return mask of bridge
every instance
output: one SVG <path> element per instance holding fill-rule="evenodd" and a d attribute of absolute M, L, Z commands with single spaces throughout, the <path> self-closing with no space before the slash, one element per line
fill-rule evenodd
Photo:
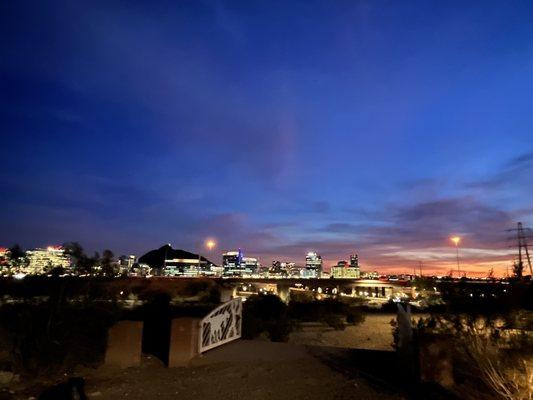
<path fill-rule="evenodd" d="M 323 279 L 313 278 L 309 279 L 285 278 L 245 278 L 234 277 L 230 278 L 217 278 L 216 281 L 222 289 L 222 302 L 238 296 L 243 297 L 247 297 L 254 294 L 265 293 L 272 293 L 278 295 L 283 301 L 288 302 L 292 291 L 303 291 L 314 292 L 318 295 L 343 295 L 345 296 L 373 298 L 385 300 L 397 295 L 411 294 L 412 288 L 409 282 L 396 282 L 376 280 L 352 279 Z"/>

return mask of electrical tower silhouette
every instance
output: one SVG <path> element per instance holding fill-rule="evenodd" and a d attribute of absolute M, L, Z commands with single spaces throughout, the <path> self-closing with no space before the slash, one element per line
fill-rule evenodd
<path fill-rule="evenodd" d="M 516 232 L 516 236 L 512 238 L 517 241 L 518 253 L 518 259 L 515 264 L 514 271 L 517 276 L 521 278 L 524 267 L 524 255 L 529 267 L 529 272 L 533 277 L 533 271 L 530 257 L 528 248 L 532 245 L 527 245 L 527 239 L 531 237 L 529 234 L 530 230 L 529 228 L 524 228 L 521 222 L 517 222 L 517 229 L 509 229 L 508 231 Z"/>

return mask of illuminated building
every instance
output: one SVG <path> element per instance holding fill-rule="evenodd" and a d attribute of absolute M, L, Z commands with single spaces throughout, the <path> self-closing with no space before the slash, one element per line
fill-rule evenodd
<path fill-rule="evenodd" d="M 198 256 L 197 257 L 177 258 L 171 258 L 165 259 L 165 265 L 163 269 L 163 275 L 168 276 L 172 276 L 195 277 L 199 276 L 204 275 L 210 270 L 210 262 L 206 259 L 202 257 Z"/>
<path fill-rule="evenodd" d="M 130 270 L 128 275 L 130 276 L 139 277 L 143 277 L 150 276 L 152 268 L 148 265 L 146 264 L 142 264 L 136 263 L 132 265 L 131 270 Z"/>
<path fill-rule="evenodd" d="M 289 263 L 278 261 L 273 261 L 271 267 L 268 272 L 268 276 L 271 277 L 276 277 L 283 278 L 288 276 L 289 274 Z"/>
<path fill-rule="evenodd" d="M 346 261 L 339 261 L 337 265 L 331 268 L 331 276 L 334 278 L 339 278 L 356 279 L 360 278 L 360 272 L 358 264 L 357 256 L 350 256 L 350 264 Z M 356 265 L 354 262 L 354 258 L 357 263 Z"/>
<path fill-rule="evenodd" d="M 245 273 L 248 274 L 255 274 L 259 269 L 260 265 L 258 259 L 253 257 L 243 257 L 242 261 L 244 264 Z"/>
<path fill-rule="evenodd" d="M 137 261 L 137 259 L 135 255 L 130 255 L 126 256 L 124 255 L 120 257 L 119 256 L 118 264 L 120 272 L 120 273 L 125 272 L 123 271 L 130 272 L 131 271 L 133 266 Z"/>
<path fill-rule="evenodd" d="M 257 258 L 251 257 L 245 257 L 241 249 L 236 250 L 238 251 L 229 251 L 223 254 L 223 260 L 224 276 L 242 276 L 251 275 L 257 273 L 260 267 L 260 265 Z"/>
<path fill-rule="evenodd" d="M 352 276 L 358 280 L 361 276 L 360 268 L 359 263 L 359 258 L 357 254 L 353 254 L 351 255 L 350 256 L 350 264 L 349 269 L 350 267 L 350 272 L 348 272 L 348 275 Z"/>
<path fill-rule="evenodd" d="M 364 279 L 379 279 L 380 275 L 377 271 L 369 271 L 367 272 L 363 272 L 361 277 Z"/>
<path fill-rule="evenodd" d="M 308 252 L 306 256 L 306 261 L 305 270 L 301 272 L 303 272 L 303 277 L 310 278 L 320 278 L 322 271 L 322 257 L 315 252 Z"/>
<path fill-rule="evenodd" d="M 131 268 L 136 261 L 137 259 L 135 255 L 130 255 L 126 256 L 124 255 L 120 257 L 119 260 L 120 265 L 126 267 Z"/>
<path fill-rule="evenodd" d="M 237 251 L 229 251 L 223 254 L 223 262 L 224 274 L 225 276 L 240 275 L 242 274 L 241 264 L 243 255 L 240 249 Z"/>
<path fill-rule="evenodd" d="M 344 269 L 346 268 L 347 262 L 345 261 L 339 261 L 336 266 L 331 267 L 330 273 L 333 278 L 343 278 L 344 276 Z"/>
<path fill-rule="evenodd" d="M 8 258 L 9 254 L 9 250 L 7 248 L 1 247 L 0 248 L 0 273 L 4 273 L 8 271 L 9 267 L 9 262 Z"/>
<path fill-rule="evenodd" d="M 45 249 L 38 248 L 36 249 L 27 251 L 26 253 L 28 260 L 28 265 L 22 268 L 21 272 L 29 274 L 40 274 L 48 272 L 54 268 L 58 267 L 65 268 L 69 268 L 71 264 L 71 260 L 69 256 L 65 255 L 62 247 L 58 246 L 50 246 Z"/>
<path fill-rule="evenodd" d="M 287 264 L 287 269 L 289 277 L 294 278 L 298 278 L 302 276 L 302 270 L 304 270 L 305 269 L 301 266 L 297 266 L 294 262 L 290 262 L 288 263 Z"/>
<path fill-rule="evenodd" d="M 150 251 L 139 258 L 139 264 L 145 264 L 149 266 L 155 275 L 161 274 L 165 276 L 183 276 L 192 277 L 204 275 L 210 275 L 214 264 L 204 257 L 194 253 L 179 249 L 174 249 L 168 244 L 158 249 Z"/>

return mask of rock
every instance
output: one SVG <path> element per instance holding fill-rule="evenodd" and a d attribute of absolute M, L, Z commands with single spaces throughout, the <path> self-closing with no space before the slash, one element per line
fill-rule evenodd
<path fill-rule="evenodd" d="M 98 397 L 102 395 L 103 394 L 99 391 L 95 391 L 97 392 L 93 392 L 89 394 L 89 397 Z"/>

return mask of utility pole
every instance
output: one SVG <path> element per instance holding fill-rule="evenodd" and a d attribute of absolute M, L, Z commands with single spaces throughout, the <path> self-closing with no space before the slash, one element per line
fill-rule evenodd
<path fill-rule="evenodd" d="M 458 274 L 460 274 L 459 256 L 459 249 L 457 244 L 456 246 L 456 252 L 457 268 Z"/>
<path fill-rule="evenodd" d="M 458 277 L 460 274 L 459 255 L 459 243 L 461 242 L 461 238 L 459 236 L 455 236 L 450 238 L 450 240 L 455 244 L 456 252 L 456 259 L 457 265 Z"/>
<path fill-rule="evenodd" d="M 532 246 L 527 244 L 527 238 L 530 238 L 531 236 L 527 234 L 531 230 L 528 228 L 524 228 L 521 222 L 517 222 L 517 228 L 508 230 L 509 231 L 515 231 L 518 250 L 518 260 L 515 264 L 514 271 L 516 276 L 520 278 L 522 275 L 524 267 L 524 255 L 525 253 L 525 258 L 528 264 L 530 274 L 533 276 L 533 270 L 531 260 L 529 253 L 529 247 Z"/>

